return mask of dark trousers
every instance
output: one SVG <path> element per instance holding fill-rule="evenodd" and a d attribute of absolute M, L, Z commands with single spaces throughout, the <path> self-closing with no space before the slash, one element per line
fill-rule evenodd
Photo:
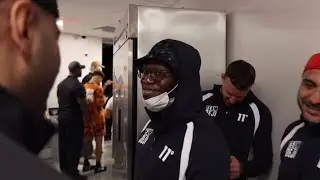
<path fill-rule="evenodd" d="M 105 122 L 106 128 L 106 132 L 105 139 L 108 140 L 111 138 L 112 126 L 112 118 L 108 119 L 106 119 L 106 124 Z"/>
<path fill-rule="evenodd" d="M 78 177 L 79 175 L 78 166 L 83 144 L 83 128 L 67 127 L 68 126 L 63 127 L 59 126 L 59 160 L 61 172 L 72 177 Z"/>

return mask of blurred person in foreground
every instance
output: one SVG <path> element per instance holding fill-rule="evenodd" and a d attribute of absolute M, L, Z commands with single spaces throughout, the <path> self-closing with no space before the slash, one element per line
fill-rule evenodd
<path fill-rule="evenodd" d="M 75 60 L 68 65 L 69 75 L 63 80 L 59 84 L 57 90 L 57 94 L 59 107 L 58 114 L 59 138 L 59 157 L 60 169 L 63 173 L 78 179 L 84 178 L 79 175 L 78 166 L 81 153 L 83 147 L 84 129 L 84 119 L 88 118 L 88 106 L 86 100 L 86 94 L 85 90 L 83 86 L 78 79 L 82 74 L 82 70 L 86 67 Z"/>
<path fill-rule="evenodd" d="M 0 5 L 0 104 L 0 157 L 3 164 L 0 169 L 0 179 L 21 180 L 21 179 L 46 180 L 57 180 L 68 179 L 54 170 L 39 159 L 37 155 L 41 150 L 55 131 L 54 126 L 48 121 L 44 119 L 43 115 L 45 111 L 47 98 L 59 70 L 60 62 L 60 57 L 58 45 L 58 40 L 60 33 L 56 25 L 56 21 L 59 16 L 56 0 L 48 0 L 44 1 L 36 0 L 1 0 Z"/>
<path fill-rule="evenodd" d="M 179 179 L 192 180 L 228 180 L 229 158 L 229 152 L 221 131 L 210 118 L 206 114 L 202 107 L 201 98 L 200 73 L 201 59 L 198 51 L 193 47 L 183 42 L 170 39 L 166 39 L 161 41 L 154 45 L 148 54 L 140 59 L 135 60 L 139 69 L 142 87 L 142 94 L 145 106 L 150 119 L 143 129 L 137 143 L 137 147 L 135 161 L 135 180 L 175 180 Z"/>
<path fill-rule="evenodd" d="M 300 120 L 291 123 L 286 129 L 283 135 L 280 148 L 281 165 L 279 169 L 278 180 L 320 180 L 320 53 L 318 54 L 314 54 L 309 60 L 305 66 L 302 76 L 302 80 L 298 92 L 297 100 L 301 113 Z"/>
<path fill-rule="evenodd" d="M 106 171 L 106 167 L 101 165 L 101 160 L 103 152 L 103 138 L 105 134 L 105 124 L 104 109 L 103 109 L 106 99 L 104 96 L 102 87 L 100 85 L 104 77 L 103 71 L 94 71 L 90 81 L 84 85 L 86 92 L 86 98 L 88 103 L 89 109 L 89 117 L 85 120 L 84 133 L 84 158 L 83 172 L 88 171 L 94 169 L 95 173 L 99 173 L 105 171 Z M 95 166 L 91 166 L 89 161 L 89 157 L 91 154 L 91 148 L 93 138 L 96 142 L 95 155 L 96 162 Z"/>

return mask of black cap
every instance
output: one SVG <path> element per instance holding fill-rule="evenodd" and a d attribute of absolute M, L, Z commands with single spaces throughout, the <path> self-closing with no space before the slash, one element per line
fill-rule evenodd
<path fill-rule="evenodd" d="M 86 66 L 82 65 L 77 61 L 73 61 L 70 63 L 69 64 L 68 68 L 70 72 L 72 72 L 79 69 L 84 69 L 85 67 Z"/>
<path fill-rule="evenodd" d="M 175 58 L 175 52 L 172 43 L 173 40 L 167 39 L 166 39 L 159 42 L 153 46 L 149 53 L 145 56 L 136 60 L 135 63 L 138 67 L 139 68 L 145 64 L 149 64 L 147 63 L 151 61 L 156 61 L 163 62 L 171 67 L 173 71 L 177 70 L 177 66 Z"/>
<path fill-rule="evenodd" d="M 32 2 L 36 4 L 41 8 L 49 13 L 54 15 L 57 18 L 59 18 L 59 11 L 58 7 L 57 0 L 32 0 Z"/>

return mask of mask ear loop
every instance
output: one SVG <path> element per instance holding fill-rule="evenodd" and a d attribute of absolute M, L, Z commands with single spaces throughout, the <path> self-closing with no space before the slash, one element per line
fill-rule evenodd
<path fill-rule="evenodd" d="M 173 91 L 178 87 L 178 84 L 174 86 L 168 93 L 169 94 Z"/>

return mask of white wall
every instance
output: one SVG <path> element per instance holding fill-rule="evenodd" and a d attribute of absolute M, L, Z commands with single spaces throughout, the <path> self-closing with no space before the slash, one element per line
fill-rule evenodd
<path fill-rule="evenodd" d="M 77 61 L 86 66 L 86 69 L 83 70 L 82 77 L 78 79 L 81 81 L 84 76 L 89 72 L 90 64 L 94 60 L 102 61 L 102 39 L 93 37 L 88 37 L 84 39 L 77 35 L 67 34 L 62 34 L 59 40 L 59 43 L 61 58 L 60 72 L 57 76 L 55 83 L 49 95 L 47 102 L 47 108 L 54 107 L 58 107 L 57 96 L 56 94 L 57 86 L 63 79 L 67 77 L 69 73 L 68 70 L 68 64 L 72 61 Z M 87 56 L 84 55 L 87 54 Z"/>
<path fill-rule="evenodd" d="M 311 55 L 316 52 L 320 52 L 320 45 L 319 36 L 320 24 L 317 23 L 318 11 L 312 9 L 309 7 L 304 9 L 298 8 L 294 10 L 274 10 L 243 12 L 233 13 L 229 16 L 228 23 L 228 63 L 238 59 L 243 59 L 251 63 L 255 67 L 257 74 L 257 78 L 253 90 L 256 94 L 271 110 L 273 118 L 274 168 L 270 180 L 275 180 L 279 164 L 279 153 L 280 141 L 283 131 L 289 123 L 298 119 L 300 112 L 296 102 L 296 98 L 303 68 L 306 62 Z"/>

